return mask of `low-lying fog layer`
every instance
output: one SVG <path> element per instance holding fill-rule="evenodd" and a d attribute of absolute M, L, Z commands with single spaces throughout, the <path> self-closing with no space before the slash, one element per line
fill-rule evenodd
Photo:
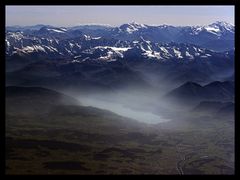
<path fill-rule="evenodd" d="M 167 119 L 159 115 L 153 113 L 146 110 L 141 110 L 133 109 L 119 102 L 113 101 L 105 101 L 102 99 L 101 99 L 94 97 L 86 96 L 88 97 L 80 97 L 78 98 L 81 103 L 81 105 L 85 106 L 89 106 L 96 107 L 102 109 L 108 110 L 122 116 L 137 120 L 138 121 L 150 124 L 154 124 L 170 121 L 170 119 Z"/>

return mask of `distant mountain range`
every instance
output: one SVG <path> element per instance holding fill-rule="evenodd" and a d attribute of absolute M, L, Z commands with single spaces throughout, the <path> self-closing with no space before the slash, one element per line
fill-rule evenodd
<path fill-rule="evenodd" d="M 6 36 L 5 43 L 7 56 L 18 55 L 23 56 L 27 56 L 55 58 L 74 58 L 78 60 L 86 60 L 86 58 L 110 61 L 117 59 L 135 57 L 139 57 L 147 59 L 153 59 L 163 61 L 167 59 L 176 58 L 193 59 L 196 57 L 201 57 L 206 58 L 213 55 L 217 51 L 227 51 L 234 50 L 234 41 L 235 27 L 232 25 L 225 22 L 216 22 L 206 26 L 183 26 L 177 27 L 165 25 L 155 26 L 151 26 L 143 24 L 134 23 L 124 24 L 118 27 L 113 27 L 97 25 L 86 25 L 66 28 L 62 27 L 55 27 L 48 25 L 41 25 L 21 27 L 17 26 L 6 27 Z"/>

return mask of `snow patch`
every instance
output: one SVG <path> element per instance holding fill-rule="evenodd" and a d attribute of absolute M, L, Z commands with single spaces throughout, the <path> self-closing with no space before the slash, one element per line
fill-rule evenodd
<path fill-rule="evenodd" d="M 10 44 L 8 40 L 6 39 L 5 41 L 8 48 L 10 45 Z"/>
<path fill-rule="evenodd" d="M 28 52 L 33 52 L 35 49 L 34 48 L 30 46 L 27 46 L 23 48 L 22 51 L 26 52 L 30 53 Z"/>
<path fill-rule="evenodd" d="M 169 53 L 167 49 L 164 47 L 160 47 L 161 50 L 165 53 Z"/>
<path fill-rule="evenodd" d="M 185 52 L 187 53 L 185 53 L 187 57 L 189 57 L 191 59 L 195 58 L 187 51 Z"/>
<path fill-rule="evenodd" d="M 92 37 L 92 39 L 100 39 L 102 37 Z"/>
<path fill-rule="evenodd" d="M 48 46 L 42 45 L 50 51 L 53 52 L 57 52 L 59 51 L 55 48 L 51 46 Z"/>
<path fill-rule="evenodd" d="M 220 30 L 218 28 L 210 27 L 209 26 L 204 28 L 208 31 L 210 31 L 219 32 Z"/>
<path fill-rule="evenodd" d="M 82 56 L 80 55 L 76 56 L 74 56 L 74 59 L 76 59 Z"/>
<path fill-rule="evenodd" d="M 70 48 L 71 46 L 71 48 L 75 45 L 69 42 Z"/>
<path fill-rule="evenodd" d="M 109 48 L 115 51 L 126 51 L 132 48 L 130 47 L 119 47 L 105 46 L 97 46 L 93 48 L 95 49 L 99 49 L 97 48 L 102 49 L 108 49 Z"/>
<path fill-rule="evenodd" d="M 184 58 L 181 56 L 181 52 L 177 50 L 174 48 L 173 49 L 175 56 L 177 56 L 179 58 Z"/>
<path fill-rule="evenodd" d="M 48 31 L 51 31 L 59 33 L 65 33 L 67 31 L 63 29 L 51 29 L 47 28 Z"/>
<path fill-rule="evenodd" d="M 87 40 L 91 40 L 91 37 L 88 35 L 84 35 L 86 41 Z"/>
<path fill-rule="evenodd" d="M 38 51 L 41 51 L 46 52 L 44 48 L 42 46 L 38 45 L 34 45 L 33 47 Z"/>

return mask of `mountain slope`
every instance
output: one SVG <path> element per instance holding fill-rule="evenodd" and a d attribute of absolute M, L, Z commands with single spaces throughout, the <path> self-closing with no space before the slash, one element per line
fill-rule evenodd
<path fill-rule="evenodd" d="M 230 120 L 234 118 L 235 106 L 236 105 L 232 102 L 228 102 L 212 101 L 203 101 L 201 102 L 191 110 L 191 113 L 197 114 L 199 116 L 206 116 L 216 117 L 220 119 L 223 118 L 223 119 L 227 119 L 228 118 Z"/>
<path fill-rule="evenodd" d="M 63 94 L 49 89 L 38 87 L 25 87 L 9 86 L 7 87 L 6 88 L 6 113 L 11 115 L 15 115 L 36 114 L 44 114 L 48 112 L 51 108 L 57 105 L 79 105 L 80 103 L 79 101 L 71 97 L 67 96 Z"/>
<path fill-rule="evenodd" d="M 234 100 L 234 82 L 230 81 L 221 82 L 217 81 L 216 81 L 203 86 L 193 82 L 188 82 L 173 90 L 168 93 L 163 97 L 169 101 L 170 101 L 181 104 L 190 105 L 190 106 L 195 105 L 200 102 L 205 100 L 216 101 L 228 101 L 233 102 Z"/>

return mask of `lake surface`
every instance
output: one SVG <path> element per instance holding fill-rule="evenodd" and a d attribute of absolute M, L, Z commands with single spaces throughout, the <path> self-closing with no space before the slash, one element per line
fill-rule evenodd
<path fill-rule="evenodd" d="M 100 99 L 94 99 L 86 97 L 87 98 L 82 97 L 78 99 L 80 100 L 80 101 L 83 106 L 92 106 L 101 109 L 103 109 L 111 111 L 119 115 L 133 119 L 137 120 L 138 121 L 150 124 L 155 124 L 170 121 L 170 119 L 164 118 L 151 112 L 150 112 L 139 110 L 132 109 L 119 103 L 112 102 L 99 100 Z"/>

